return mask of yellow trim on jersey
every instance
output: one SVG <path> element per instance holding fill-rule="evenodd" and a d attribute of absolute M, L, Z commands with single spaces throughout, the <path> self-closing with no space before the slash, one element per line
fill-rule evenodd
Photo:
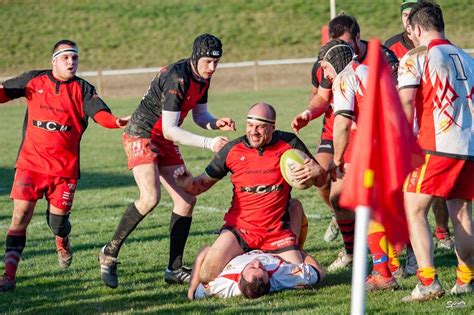
<path fill-rule="evenodd" d="M 408 186 L 413 173 L 413 171 L 409 174 L 407 175 L 409 176 L 407 176 L 403 185 L 403 192 L 407 192 Z"/>
<path fill-rule="evenodd" d="M 426 154 L 425 157 L 425 162 L 422 167 L 420 171 L 420 174 L 417 183 L 415 192 L 418 193 L 422 192 L 421 191 L 421 187 L 424 177 L 428 163 L 429 160 L 431 156 L 431 154 Z"/>

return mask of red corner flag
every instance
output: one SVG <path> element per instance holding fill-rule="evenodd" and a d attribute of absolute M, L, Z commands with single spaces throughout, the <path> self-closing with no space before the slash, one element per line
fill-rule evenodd
<path fill-rule="evenodd" d="M 408 174 L 417 166 L 423 163 L 423 154 L 417 143 L 411 127 L 408 122 L 402 109 L 399 97 L 388 66 L 383 57 L 379 40 L 371 40 L 368 45 L 368 60 L 369 70 L 367 94 L 361 108 L 354 144 L 354 148 L 360 148 L 352 156 L 340 201 L 341 206 L 354 209 L 359 205 L 370 207 L 373 218 L 384 226 L 388 240 L 398 248 L 409 241 L 408 229 L 404 209 L 402 186 Z"/>

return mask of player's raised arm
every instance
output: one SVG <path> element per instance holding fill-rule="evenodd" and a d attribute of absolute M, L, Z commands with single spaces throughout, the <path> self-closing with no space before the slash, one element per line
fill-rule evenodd
<path fill-rule="evenodd" d="M 294 117 L 291 123 L 291 127 L 295 133 L 298 133 L 300 129 L 304 128 L 310 121 L 319 117 L 327 111 L 332 94 L 331 89 L 326 88 L 319 86 L 316 93 L 310 100 L 307 106 L 307 109 Z M 316 88 L 313 86 L 314 90 Z"/>

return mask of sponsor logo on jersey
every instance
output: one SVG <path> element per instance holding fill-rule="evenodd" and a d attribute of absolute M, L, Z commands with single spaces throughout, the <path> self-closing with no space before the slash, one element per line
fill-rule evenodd
<path fill-rule="evenodd" d="M 41 121 L 33 120 L 33 125 L 39 128 L 40 128 L 44 129 L 48 131 L 55 132 L 59 131 L 60 132 L 64 132 L 71 131 L 73 127 L 66 125 L 62 125 L 56 122 L 52 121 Z"/>
<path fill-rule="evenodd" d="M 258 193 L 264 193 L 277 191 L 281 191 L 283 187 L 283 185 L 257 185 L 259 186 L 245 187 L 241 187 L 240 191 L 243 192 Z"/>
<path fill-rule="evenodd" d="M 39 93 L 37 94 L 43 94 L 44 90 L 43 92 L 43 89 L 39 89 L 37 92 Z"/>

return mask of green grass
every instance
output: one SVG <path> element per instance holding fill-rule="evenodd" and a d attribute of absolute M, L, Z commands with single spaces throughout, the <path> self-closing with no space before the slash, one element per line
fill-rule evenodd
<path fill-rule="evenodd" d="M 59 39 L 68 38 L 77 41 L 80 49 L 81 70 L 110 69 L 160 66 L 190 55 L 192 41 L 196 35 L 206 32 L 214 33 L 223 39 L 225 53 L 222 62 L 282 58 L 308 57 L 315 56 L 319 48 L 321 27 L 329 22 L 329 0 L 306 1 L 302 0 L 210 0 L 206 1 L 184 0 L 155 1 L 149 0 L 44 0 L 40 1 L 30 0 L 0 0 L 0 17 L 4 38 L 0 47 L 0 76 L 15 75 L 27 70 L 50 67 L 50 52 L 53 44 Z M 343 10 L 357 18 L 361 27 L 362 38 L 378 37 L 383 41 L 401 31 L 399 0 L 337 0 L 337 12 Z M 444 12 L 447 36 L 460 47 L 472 48 L 472 32 L 474 25 L 471 15 L 472 0 L 439 0 Z"/>
<path fill-rule="evenodd" d="M 331 274 L 318 290 L 292 291 L 275 294 L 251 301 L 240 298 L 188 302 L 186 298 L 186 286 L 167 286 L 162 277 L 167 263 L 169 218 L 171 211 L 171 200 L 165 192 L 159 205 L 130 236 L 121 251 L 119 268 L 120 286 L 115 291 L 105 287 L 100 280 L 97 255 L 101 246 L 110 239 L 126 205 L 137 197 L 137 189 L 130 173 L 126 168 L 126 161 L 121 145 L 121 132 L 117 130 L 106 130 L 92 123 L 83 138 L 81 152 L 82 177 L 77 191 L 71 218 L 73 226 L 71 237 L 75 255 L 73 265 L 66 271 L 59 270 L 54 245 L 54 239 L 46 224 L 44 216 L 45 200 L 38 201 L 35 214 L 29 227 L 27 245 L 19 268 L 17 288 L 13 293 L 0 293 L 0 313 L 136 313 L 174 314 L 181 313 L 209 314 L 254 313 L 327 314 L 347 314 L 350 309 L 351 276 L 349 272 Z M 245 114 L 249 105 L 263 100 L 275 105 L 278 111 L 277 128 L 288 130 L 290 120 L 306 103 L 307 91 L 303 89 L 280 89 L 257 92 L 210 93 L 209 108 L 216 115 L 229 115 L 237 120 L 238 132 L 226 134 L 232 138 L 243 133 Z M 20 140 L 24 106 L 13 103 L 0 106 L 2 121 L 0 136 L 0 244 L 10 223 L 12 204 L 8 197 L 12 183 L 14 162 Z M 230 203 L 231 194 L 229 180 L 225 178 L 209 191 L 199 197 L 185 254 L 185 262 L 191 265 L 197 250 L 215 239 L 213 232 L 221 226 L 223 216 Z M 399 300 L 415 286 L 416 279 L 412 277 L 401 281 L 402 290 L 395 292 L 372 293 L 367 296 L 367 313 L 408 313 L 417 312 L 446 313 L 448 301 L 465 302 L 466 308 L 456 309 L 456 313 L 469 313 L 474 307 L 474 297 L 447 297 L 427 303 L 406 305 Z M 310 228 L 306 249 L 327 267 L 342 247 L 342 242 L 324 243 L 322 236 L 330 218 L 329 213 L 313 190 L 295 191 L 293 195 L 301 200 L 309 217 Z M 453 253 L 436 251 L 435 261 L 439 267 L 440 279 L 447 290 L 455 281 L 455 258 Z M 183 147 L 182 152 L 192 173 L 198 175 L 207 164 L 212 155 L 209 151 Z M 107 100 L 116 115 L 125 115 L 134 110 L 139 99 Z M 319 122 L 314 122 L 300 135 L 313 152 L 320 128 Z M 205 130 L 197 130 L 188 118 L 185 128 L 204 134 Z"/>

